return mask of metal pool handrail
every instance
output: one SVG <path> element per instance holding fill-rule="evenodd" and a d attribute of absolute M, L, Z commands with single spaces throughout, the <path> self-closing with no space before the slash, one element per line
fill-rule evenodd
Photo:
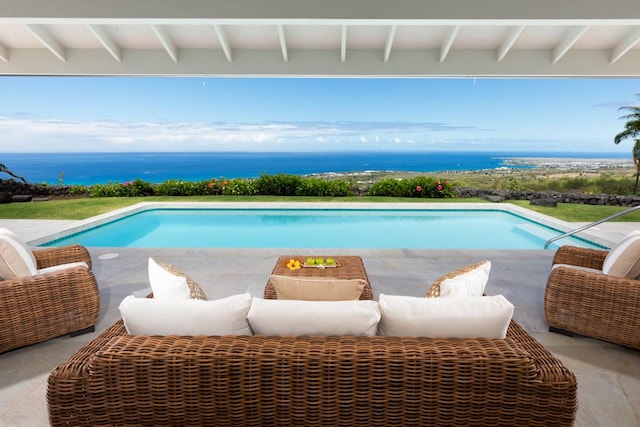
<path fill-rule="evenodd" d="M 629 209 L 609 216 L 605 218 L 580 227 L 558 236 L 554 237 L 550 239 L 545 242 L 544 249 L 548 249 L 548 246 L 553 242 L 563 238 L 567 237 L 584 230 L 608 221 L 615 218 L 626 214 L 636 210 L 640 209 L 640 205 L 629 208 Z"/>

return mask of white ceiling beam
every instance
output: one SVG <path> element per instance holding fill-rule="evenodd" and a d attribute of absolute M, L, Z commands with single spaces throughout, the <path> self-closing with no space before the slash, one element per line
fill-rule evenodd
<path fill-rule="evenodd" d="M 553 51 L 552 58 L 552 64 L 557 63 L 571 48 L 587 30 L 589 26 L 583 25 L 585 26 L 578 26 L 571 28 L 565 36 L 556 47 Z"/>
<path fill-rule="evenodd" d="M 214 25 L 214 30 L 217 36 L 219 42 L 222 48 L 226 58 L 228 62 L 232 62 L 232 50 L 225 33 L 223 29 L 220 25 Z"/>
<path fill-rule="evenodd" d="M 230 63 L 221 55 L 211 55 L 201 48 L 180 48 L 180 60 L 177 64 L 167 60 L 167 56 L 163 49 L 128 49 L 121 63 L 114 61 L 100 45 L 93 49 L 79 49 L 69 50 L 69 57 L 66 62 L 59 61 L 45 49 L 10 49 L 10 62 L 0 61 L 0 75 L 111 76 L 192 76 L 201 78 L 205 76 L 230 77 L 360 77 L 367 78 L 378 77 L 439 78 L 443 77 L 514 78 L 640 78 L 640 49 L 632 49 L 620 60 L 613 64 L 609 63 L 609 49 L 590 50 L 576 49 L 556 64 L 551 64 L 549 51 L 544 49 L 512 49 L 505 60 L 500 63 L 496 62 L 496 49 L 455 49 L 455 55 L 449 55 L 444 63 L 439 63 L 439 49 L 396 49 L 393 53 L 393 62 L 383 63 L 380 50 L 349 47 L 349 60 L 343 64 L 334 50 L 295 50 L 295 60 L 283 63 L 278 46 L 270 50 L 234 49 L 234 60 Z"/>
<path fill-rule="evenodd" d="M 386 41 L 384 55 L 384 61 L 385 63 L 389 61 L 390 56 L 395 36 L 397 27 L 397 25 L 392 25 L 389 31 L 389 33 Z"/>
<path fill-rule="evenodd" d="M 511 49 L 514 44 L 520 36 L 525 28 L 525 25 L 513 27 L 511 29 L 505 38 L 501 46 L 498 51 L 497 61 L 500 63 Z"/>
<path fill-rule="evenodd" d="M 441 64 L 444 62 L 451 48 L 460 29 L 460 26 L 452 26 L 449 30 L 446 36 L 440 51 L 440 56 L 439 60 Z"/>
<path fill-rule="evenodd" d="M 117 62 L 121 62 L 122 60 L 121 50 L 110 35 L 109 35 L 104 26 L 100 25 L 91 25 L 91 24 L 87 26 L 94 35 L 102 45 Z"/>
<path fill-rule="evenodd" d="M 617 61 L 631 49 L 640 41 L 640 28 L 638 28 L 629 33 L 625 39 L 619 44 L 612 49 L 610 60 L 611 65 Z"/>
<path fill-rule="evenodd" d="M 346 62 L 346 58 L 347 38 L 347 25 L 342 25 L 341 47 L 341 62 L 344 63 Z"/>
<path fill-rule="evenodd" d="M 160 25 L 152 25 L 151 27 L 167 53 L 173 61 L 173 62 L 178 63 L 177 49 L 171 38 L 168 33 L 165 27 Z"/>
<path fill-rule="evenodd" d="M 1 61 L 8 62 L 9 60 L 9 51 L 4 45 L 0 44 L 0 59 Z"/>
<path fill-rule="evenodd" d="M 66 55 L 64 47 L 58 43 L 48 31 L 41 25 L 29 24 L 25 24 L 26 28 L 52 53 L 59 59 L 64 62 L 66 59 Z"/>
<path fill-rule="evenodd" d="M 288 53 L 285 34 L 283 25 L 277 25 L 278 36 L 280 41 L 281 48 L 283 59 L 284 62 L 288 62 Z"/>

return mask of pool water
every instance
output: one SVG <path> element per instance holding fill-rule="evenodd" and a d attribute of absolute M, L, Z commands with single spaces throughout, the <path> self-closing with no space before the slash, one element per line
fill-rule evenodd
<path fill-rule="evenodd" d="M 261 248 L 369 248 L 392 249 L 396 248 L 417 249 L 543 249 L 545 240 L 563 233 L 512 213 L 496 210 L 466 210 L 324 209 L 153 209 L 131 215 L 45 244 L 45 246 L 57 246 L 76 243 L 91 247 L 124 247 Z M 584 240 L 572 237 L 559 240 L 560 245 L 569 244 L 584 247 L 601 247 Z M 552 245 L 550 249 L 559 247 Z"/>

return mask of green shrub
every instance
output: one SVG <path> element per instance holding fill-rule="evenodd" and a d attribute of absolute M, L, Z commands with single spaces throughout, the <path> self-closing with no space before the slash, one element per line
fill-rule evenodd
<path fill-rule="evenodd" d="M 284 174 L 279 174 L 277 175 L 261 175 L 255 182 L 255 189 L 257 194 L 265 195 L 288 196 L 292 196 L 296 195 L 297 190 L 302 180 L 300 176 Z"/>
<path fill-rule="evenodd" d="M 248 196 L 256 195 L 256 189 L 255 180 L 251 179 L 232 179 L 230 180 L 226 180 L 226 183 L 223 187 L 221 193 L 223 195 Z"/>
<path fill-rule="evenodd" d="M 223 193 L 224 187 L 228 184 L 228 180 L 221 178 L 218 180 L 215 178 L 213 178 L 208 181 L 207 186 L 207 194 L 215 195 L 219 195 Z"/>
<path fill-rule="evenodd" d="M 69 194 L 72 195 L 84 196 L 89 194 L 90 187 L 82 185 L 74 185 L 69 188 Z"/>
<path fill-rule="evenodd" d="M 345 180 L 325 180 L 317 178 L 303 178 L 300 182 L 296 190 L 295 195 L 300 196 L 314 196 L 337 197 L 352 196 L 354 193 L 349 182 Z"/>
<path fill-rule="evenodd" d="M 368 195 L 373 196 L 402 197 L 437 198 L 454 198 L 453 185 L 445 180 L 438 180 L 431 177 L 420 176 L 410 179 L 399 179 L 387 178 L 374 183 L 369 190 Z"/>
<path fill-rule="evenodd" d="M 96 184 L 89 187 L 88 191 L 90 197 L 126 197 L 149 196 L 154 194 L 154 190 L 151 184 L 145 181 L 138 179 L 135 180 L 127 181 L 123 183 L 115 183 L 111 182 L 106 184 Z"/>
<path fill-rule="evenodd" d="M 598 194 L 632 195 L 635 183 L 635 177 L 612 177 L 606 174 L 604 174 L 596 179 L 596 185 L 599 189 Z"/>
<path fill-rule="evenodd" d="M 198 181 L 198 182 L 179 180 L 168 180 L 155 187 L 155 194 L 166 196 L 187 196 L 204 195 L 209 194 L 209 189 L 208 185 L 211 181 Z"/>
<path fill-rule="evenodd" d="M 368 195 L 373 196 L 380 196 L 403 197 L 408 197 L 408 195 L 403 193 L 403 187 L 402 180 L 390 178 L 386 178 L 388 179 L 383 179 L 372 184 L 368 192 Z"/>

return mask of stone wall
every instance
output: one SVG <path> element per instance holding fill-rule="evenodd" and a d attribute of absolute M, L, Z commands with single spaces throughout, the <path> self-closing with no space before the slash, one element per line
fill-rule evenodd
<path fill-rule="evenodd" d="M 12 179 L 0 179 L 0 202 L 21 201 L 30 201 L 34 198 L 61 197 L 68 196 L 70 193 L 71 186 L 59 186 L 36 184 L 26 183 Z"/>
<path fill-rule="evenodd" d="M 566 203 L 616 206 L 631 207 L 640 205 L 640 196 L 626 196 L 602 194 L 561 193 L 555 192 L 539 192 L 515 190 L 492 190 L 468 188 L 455 188 L 456 195 L 460 198 L 478 197 L 497 202 L 505 200 L 526 200 L 533 201 L 542 200 L 553 201 L 557 203 Z"/>

